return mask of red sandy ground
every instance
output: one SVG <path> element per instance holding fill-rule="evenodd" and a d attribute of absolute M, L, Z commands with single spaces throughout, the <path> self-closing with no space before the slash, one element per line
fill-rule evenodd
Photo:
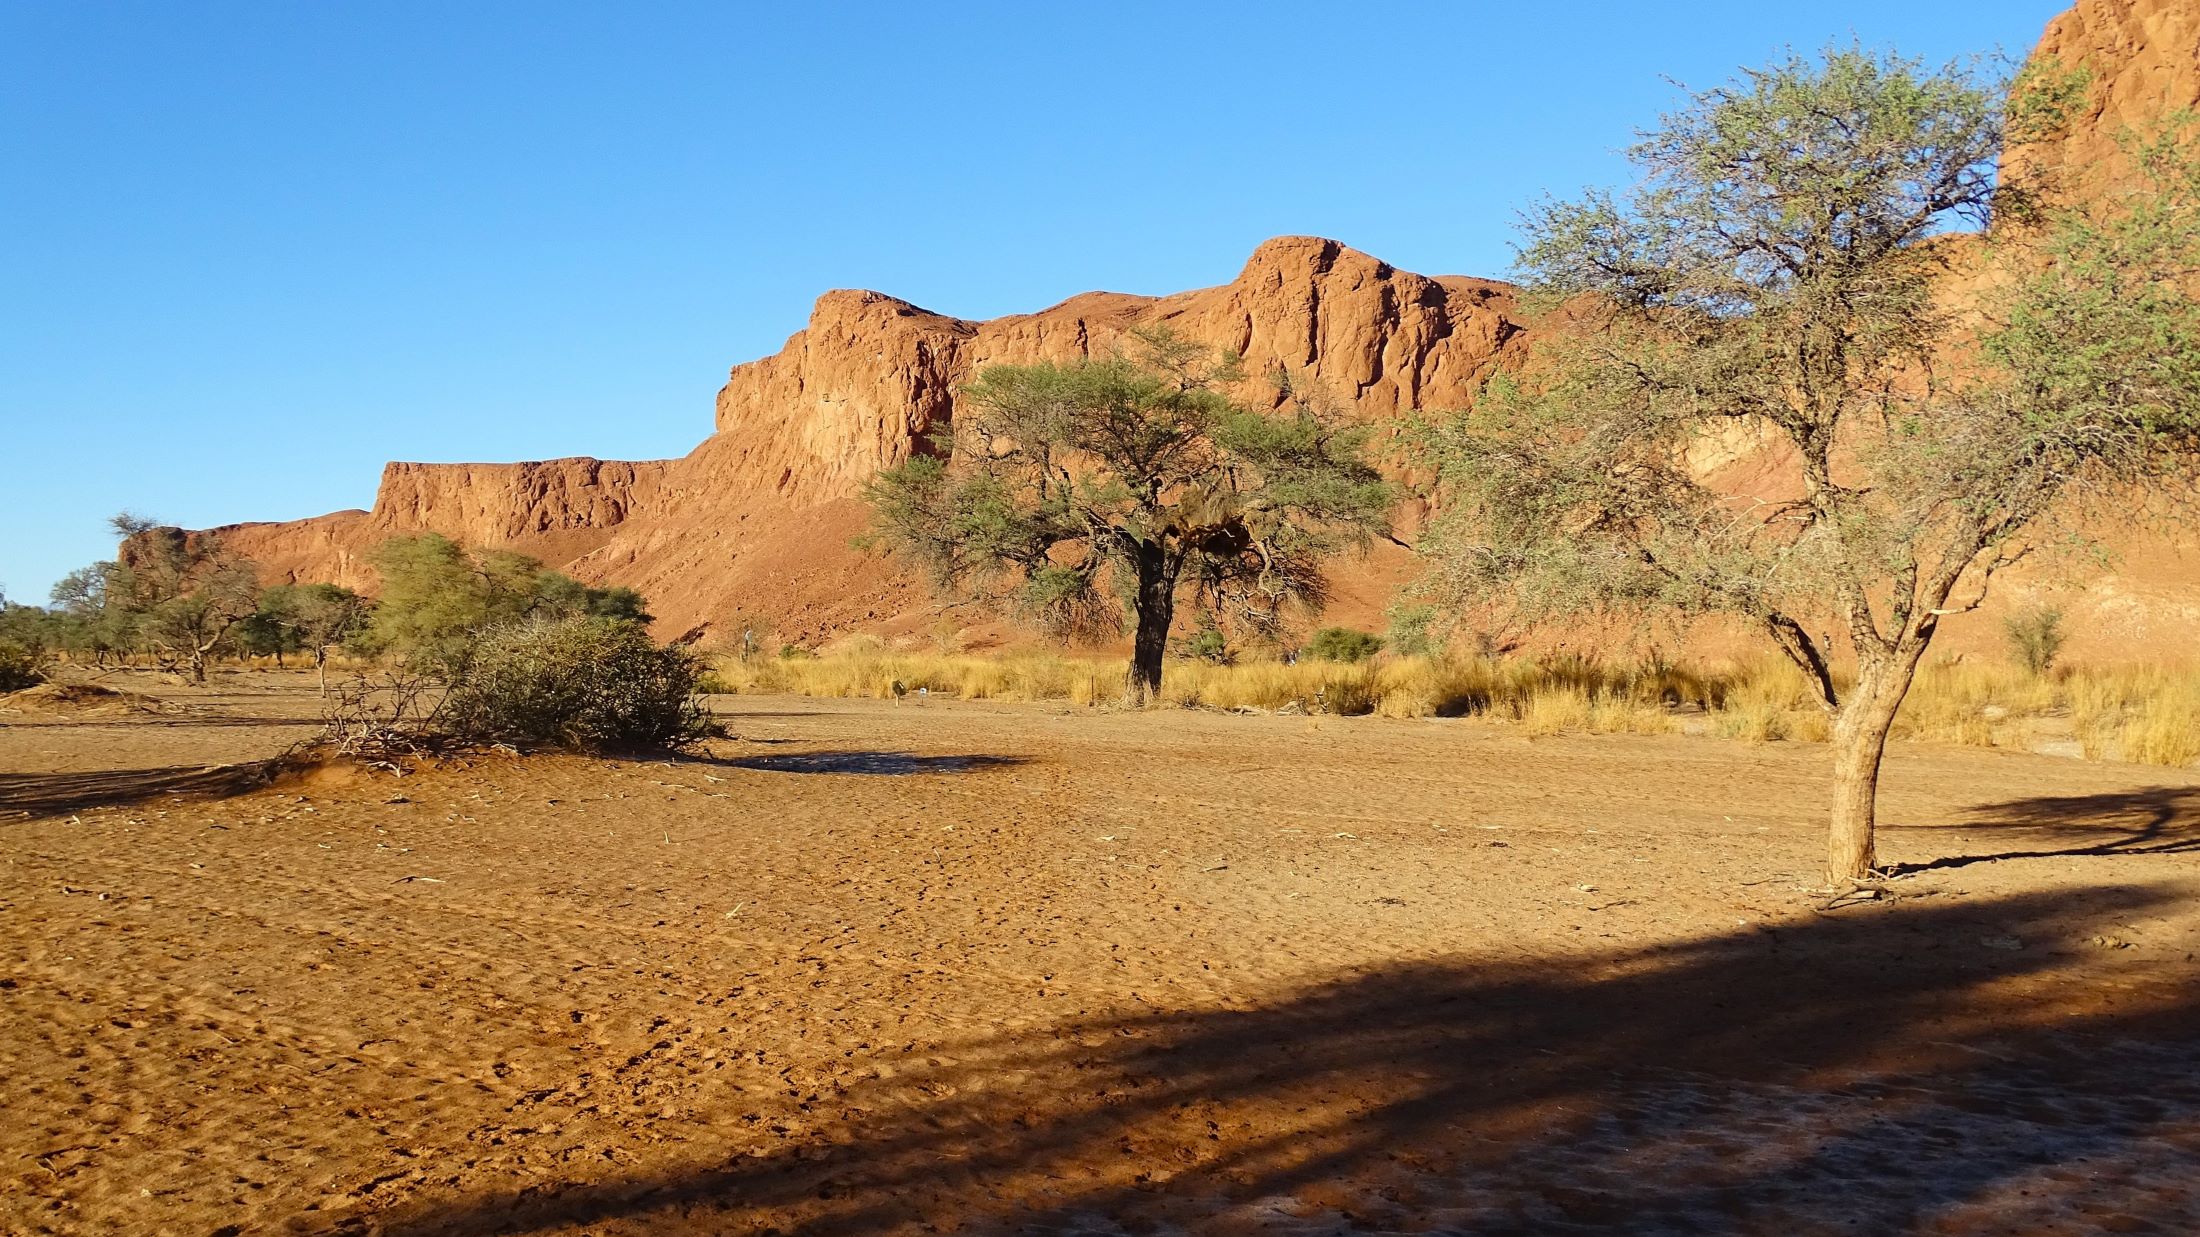
<path fill-rule="evenodd" d="M 207 762 L 263 755 L 312 730 L 302 679 L 231 676 L 213 694 L 158 687 L 181 711 L 112 719 L 1 718 L 0 970 L 0 1229 L 10 1233 L 1471 1232 L 1987 1233 L 2200 1230 L 2199 776 L 2186 772 L 1924 746 L 1897 747 L 1886 788 L 1887 858 L 1916 866 L 1887 903 L 1821 913 L 1814 894 L 1823 749 L 1681 737 L 1527 738 L 1486 723 L 1072 712 L 1058 706 L 738 698 L 726 704 L 737 737 L 678 763 L 493 755 L 410 772 L 336 771 L 227 799 L 125 797 Z"/>

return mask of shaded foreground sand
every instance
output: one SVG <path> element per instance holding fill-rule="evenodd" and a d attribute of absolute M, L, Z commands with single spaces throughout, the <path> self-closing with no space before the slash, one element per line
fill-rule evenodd
<path fill-rule="evenodd" d="M 312 708 L 296 681 L 265 677 L 154 719 L 0 726 L 0 811 L 0 914 L 0 1231 L 38 1233 L 1386 1232 L 2200 1231 L 2200 779 L 2190 773 L 1911 745 L 1889 767 L 1887 857 L 1916 867 L 1889 904 L 1815 911 L 1823 749 L 1674 737 L 1526 738 L 1484 723 L 1074 712 L 1051 706 L 738 698 L 727 705 L 737 737 L 687 762 L 484 757 L 408 774 L 337 773 L 227 799 L 125 798 L 114 779 L 269 754 Z"/>

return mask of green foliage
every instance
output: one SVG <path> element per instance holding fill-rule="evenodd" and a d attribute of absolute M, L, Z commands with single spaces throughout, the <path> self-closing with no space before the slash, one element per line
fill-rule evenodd
<path fill-rule="evenodd" d="M 657 646 L 638 624 L 589 616 L 535 619 L 485 632 L 470 655 L 465 673 L 452 687 L 440 713 L 440 724 L 458 737 L 473 741 L 501 740 L 592 751 L 678 747 L 704 735 L 708 722 L 696 698 L 703 675 L 702 661 L 684 648 Z"/>
<path fill-rule="evenodd" d="M 1232 664 L 1236 658 L 1227 635 L 1213 620 L 1211 616 L 1201 615 L 1202 621 L 1194 631 L 1176 642 L 1175 651 L 1178 657 L 1224 666 Z"/>
<path fill-rule="evenodd" d="M 1345 663 L 1356 663 L 1368 659 L 1381 651 L 1384 646 L 1384 639 L 1371 633 L 1348 628 L 1332 626 L 1323 628 L 1313 633 L 1304 649 L 1305 656 L 1318 660 Z"/>
<path fill-rule="evenodd" d="M 508 551 L 471 551 L 438 534 L 392 538 L 377 549 L 372 560 L 382 580 L 381 595 L 358 638 L 363 651 L 400 655 L 452 677 L 463 672 L 481 633 L 533 619 L 589 616 L 638 625 L 648 620 L 643 597 L 630 588 L 594 589 L 544 566 L 537 560 Z"/>
<path fill-rule="evenodd" d="M 2062 628 L 2064 613 L 2058 608 L 2046 605 L 2032 605 L 2014 611 L 2004 618 L 2003 628 L 2013 659 L 2034 676 L 2046 676 L 2052 669 L 2066 638 Z"/>
<path fill-rule="evenodd" d="M 299 585 L 278 585 L 262 591 L 257 612 L 239 626 L 246 651 L 261 655 L 280 655 L 297 652 L 310 653 L 316 666 L 325 668 L 329 650 L 366 633 L 373 611 L 373 604 L 353 590 L 326 583 Z"/>
<path fill-rule="evenodd" d="M 2028 61 L 2011 83 L 2006 121 L 2005 139 L 2011 146 L 2051 139 L 2061 134 L 2086 103 L 2095 79 L 2090 66 L 2065 66 L 2052 56 L 2040 56 Z"/>
<path fill-rule="evenodd" d="M 627 586 L 614 586 L 604 589 L 588 588 L 585 593 L 584 612 L 590 616 L 645 625 L 653 621 L 653 616 L 646 610 L 646 600 L 639 591 Z"/>
<path fill-rule="evenodd" d="M 65 613 L 84 624 L 98 647 L 143 648 L 163 666 L 188 672 L 196 682 L 204 682 L 209 660 L 233 647 L 239 625 L 256 613 L 259 590 L 255 565 L 227 551 L 215 536 L 190 534 L 124 512 L 109 522 L 124 538 L 118 558 L 70 575 L 53 594 Z"/>
<path fill-rule="evenodd" d="M 1429 603 L 1400 601 L 1388 611 L 1389 626 L 1383 645 L 1400 656 L 1414 657 L 1431 656 L 1441 651 L 1444 642 L 1436 632 L 1441 616 L 1439 607 Z"/>
<path fill-rule="evenodd" d="M 11 692 L 34 686 L 44 680 L 40 670 L 41 659 L 36 652 L 13 639 L 0 637 L 0 693 Z"/>
<path fill-rule="evenodd" d="M 0 599 L 0 644 L 13 648 L 34 667 L 64 645 L 66 621 L 64 616 L 40 607 L 17 604 Z"/>
<path fill-rule="evenodd" d="M 1366 432 L 1286 387 L 1280 412 L 1251 409 L 1226 394 L 1244 379 L 1234 360 L 1157 330 L 1137 335 L 1130 353 L 1074 363 L 990 367 L 963 394 L 951 439 L 876 478 L 869 488 L 876 540 L 911 555 L 950 594 L 983 597 L 1061 633 L 1120 631 L 1126 609 L 1138 618 L 1133 680 L 1146 693 L 1155 689 L 1177 597 L 1187 593 L 1203 610 L 1269 632 L 1287 607 L 1316 608 L 1327 598 L 1321 559 L 1382 530 L 1393 495 L 1364 457 Z"/>
<path fill-rule="evenodd" d="M 2092 203 L 1998 185 L 1994 167 L 2013 123 L 1994 82 L 1896 57 L 1835 48 L 1813 61 L 1792 59 L 1695 98 L 1631 149 L 1641 180 L 1628 194 L 1546 204 L 1530 215 L 1519 262 L 1535 304 L 1556 310 L 1526 371 L 1493 381 L 1474 410 L 1436 427 L 1428 440 L 1450 500 L 1427 537 L 1436 594 L 1462 605 L 1505 596 L 1527 617 L 1732 613 L 1753 622 L 1805 675 L 1834 724 L 1838 752 L 1831 876 L 1858 880 L 1872 869 L 1872 790 L 1883 741 L 1943 616 L 1976 607 L 1991 576 L 2039 540 L 2026 535 L 2088 495 L 2126 494 L 2132 484 L 2190 468 L 2200 441 L 2200 164 L 2189 125 L 2130 144 L 2145 185 Z M 1742 446 L 1792 462 L 1791 479 L 1740 496 L 1719 487 L 1708 461 Z M 1987 289 L 1979 328 L 1953 318 L 1935 284 L 1966 254 L 1970 286 Z M 2027 136 L 2082 94 L 2082 86 L 2039 82 L 2020 102 Z M 2022 221 L 1965 246 L 1946 237 L 1992 217 Z M 1855 655 L 1854 678 L 1836 680 L 1828 629 Z"/>
<path fill-rule="evenodd" d="M 70 573 L 55 585 L 50 595 L 57 642 L 70 656 L 100 665 L 132 646 L 131 627 L 135 624 L 122 605 L 109 605 L 109 581 L 120 568 L 116 562 L 101 562 Z"/>
<path fill-rule="evenodd" d="M 1495 595 L 1514 599 L 1526 616 L 1727 612 L 1749 617 L 1813 679 L 1827 708 L 1839 703 L 1822 631 L 1836 625 L 1866 667 L 1911 665 L 1944 616 L 2016 552 L 2016 538 L 2074 490 L 2127 482 L 2189 459 L 2200 359 L 2192 297 L 2174 275 L 2199 261 L 2189 144 L 2155 147 L 2156 188 L 2093 212 L 2033 204 L 2053 240 L 2043 253 L 1995 241 L 1988 255 L 2007 275 L 1973 365 L 1932 365 L 1962 339 L 1931 293 L 1950 247 L 1934 239 L 2008 205 L 1992 174 L 2006 124 L 1995 83 L 1893 57 L 1835 49 L 1815 61 L 1790 60 L 1696 99 L 1631 151 L 1644 179 L 1628 197 L 1547 204 L 1531 216 L 1520 264 L 1541 304 L 1570 306 L 1524 374 L 1493 381 L 1476 411 L 1441 425 L 1429 439 L 1454 502 L 1429 535 L 1439 594 L 1461 604 Z M 1799 474 L 1792 488 L 1739 503 L 1697 469 L 1701 446 L 1759 435 L 1792 452 Z"/>

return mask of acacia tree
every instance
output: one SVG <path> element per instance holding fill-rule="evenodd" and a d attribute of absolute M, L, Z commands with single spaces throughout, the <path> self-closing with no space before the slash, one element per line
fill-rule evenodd
<path fill-rule="evenodd" d="M 164 668 L 188 671 L 194 683 L 205 683 L 208 660 L 224 647 L 236 627 L 258 611 L 259 589 L 254 564 L 226 550 L 215 537 L 187 535 L 182 529 L 160 526 L 126 512 L 113 518 L 109 524 L 123 540 L 117 561 L 103 566 L 103 606 L 118 609 L 123 620 Z"/>
<path fill-rule="evenodd" d="M 989 367 L 961 396 L 952 436 L 870 483 L 876 538 L 915 557 L 945 592 L 991 599 L 1061 632 L 1120 630 L 1126 608 L 1135 624 L 1128 690 L 1133 700 L 1151 699 L 1160 690 L 1164 654 L 1180 596 L 1254 628 L 1273 628 L 1288 607 L 1317 608 L 1327 597 L 1321 559 L 1384 530 L 1392 492 L 1363 457 L 1366 434 L 1288 390 L 1283 411 L 1251 409 L 1226 394 L 1243 377 L 1235 360 L 1160 330 L 1135 334 L 1128 354 L 1071 363 Z"/>
<path fill-rule="evenodd" d="M 2087 492 L 2121 494 L 2192 459 L 2200 378 L 2200 317 L 2189 291 L 2200 264 L 2200 179 L 2175 133 L 2137 150 L 2148 184 L 2113 199 L 2064 205 L 1996 183 L 2001 147 L 2055 125 L 2054 103 L 2083 95 L 2082 78 L 2020 78 L 2017 102 L 1969 72 L 1851 49 L 1791 59 L 1694 98 L 1630 150 L 1641 179 L 1627 194 L 1544 204 L 1527 215 L 1519 263 L 1549 327 L 1524 373 L 1494 381 L 1474 410 L 1440 425 L 1430 440 L 1451 505 L 1427 535 L 1438 593 L 1459 601 L 1509 595 L 1526 614 L 1740 615 L 1801 669 L 1831 720 L 1835 776 L 1827 868 L 1837 883 L 1872 875 L 1877 778 L 1888 731 L 1943 618 L 1978 606 L 1989 578 L 2047 535 L 2041 526 Z M 1710 461 L 1739 448 L 1770 464 L 1774 479 L 1745 491 L 1721 483 Z M 1959 317 L 1936 291 L 1958 261 L 1987 292 L 1980 316 Z M 1989 238 L 1944 235 L 1995 222 Z"/>
<path fill-rule="evenodd" d="M 328 695 L 326 661 L 330 649 L 364 632 L 373 613 L 373 604 L 353 590 L 332 584 L 320 583 L 301 585 L 277 585 L 266 590 L 261 596 L 258 616 L 275 631 L 274 647 L 278 650 L 290 648 L 310 650 L 318 673 L 321 695 Z"/>
<path fill-rule="evenodd" d="M 131 645 L 130 622 L 118 604 L 110 604 L 110 579 L 119 569 L 119 564 L 108 560 L 69 572 L 50 592 L 51 611 L 57 619 L 60 642 L 73 657 L 89 657 L 94 665 L 104 668 L 110 655 L 122 657 Z"/>

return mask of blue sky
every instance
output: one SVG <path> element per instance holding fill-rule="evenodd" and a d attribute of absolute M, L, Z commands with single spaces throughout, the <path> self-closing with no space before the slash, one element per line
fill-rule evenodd
<path fill-rule="evenodd" d="M 383 461 L 678 456 L 702 440 L 727 366 L 775 351 L 827 287 L 870 286 L 967 318 L 1034 309 L 1093 287 L 1156 294 L 1227 281 L 1259 240 L 1281 233 L 1325 234 L 1422 273 L 1503 274 L 1514 210 L 1539 195 L 1617 178 L 1616 147 L 1678 97 L 1667 78 L 1706 87 L 1781 50 L 1852 38 L 1929 57 L 2028 49 L 2061 0 L 1354 5 L 1339 3 L 1062 4 L 412 3 L 124 3 L 0 0 L 0 509 L 0 585 L 13 600 L 40 601 L 59 574 L 112 553 L 102 520 L 124 506 L 184 525 L 298 517 L 368 503 Z"/>

